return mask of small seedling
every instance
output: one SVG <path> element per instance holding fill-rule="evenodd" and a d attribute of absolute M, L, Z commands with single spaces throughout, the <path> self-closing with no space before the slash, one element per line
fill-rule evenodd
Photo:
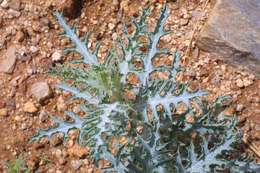
<path fill-rule="evenodd" d="M 12 173 L 29 173 L 31 172 L 31 168 L 29 168 L 25 167 L 25 165 L 22 154 L 21 152 L 15 162 L 15 156 L 12 157 L 11 163 L 7 161 L 4 162 L 5 165 L 8 166 L 8 171 L 10 171 Z"/>

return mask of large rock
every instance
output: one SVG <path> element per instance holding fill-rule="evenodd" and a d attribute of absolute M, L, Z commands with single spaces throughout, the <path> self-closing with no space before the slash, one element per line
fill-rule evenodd
<path fill-rule="evenodd" d="M 246 67 L 251 71 L 258 77 L 260 77 L 260 10 L 260 0 L 217 0 L 215 5 L 207 22 L 199 36 L 197 44 L 200 49 L 214 53 L 221 56 L 216 56 L 222 59 L 226 62 L 232 65 L 242 65 Z"/>

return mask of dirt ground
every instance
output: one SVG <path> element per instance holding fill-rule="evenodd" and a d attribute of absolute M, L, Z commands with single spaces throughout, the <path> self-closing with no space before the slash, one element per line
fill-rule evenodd
<path fill-rule="evenodd" d="M 69 59 L 79 55 L 72 53 L 66 54 L 62 51 L 64 47 L 71 44 L 68 39 L 56 37 L 56 34 L 61 33 L 63 29 L 55 21 L 54 11 L 58 10 L 64 14 L 66 20 L 71 25 L 74 20 L 78 22 L 78 34 L 82 37 L 87 30 L 93 30 L 88 46 L 92 49 L 97 41 L 103 41 L 99 54 L 100 58 L 104 57 L 115 41 L 116 32 L 122 36 L 122 28 L 124 21 L 130 29 L 132 28 L 129 15 L 138 16 L 142 7 L 151 4 L 151 13 L 148 19 L 152 26 L 155 22 L 155 18 L 159 16 L 159 11 L 165 2 L 164 0 L 75 0 L 75 2 L 71 0 L 0 0 L 0 63 L 8 48 L 15 45 L 17 58 L 13 72 L 9 73 L 0 73 L 0 172 L 7 172 L 3 161 L 10 160 L 13 155 L 17 156 L 22 152 L 27 166 L 33 168 L 33 172 L 44 173 L 82 172 L 86 173 L 99 172 L 91 163 L 91 159 L 87 157 L 88 149 L 81 149 L 75 142 L 75 131 L 71 132 L 67 141 L 63 144 L 58 134 L 49 141 L 43 138 L 40 142 L 29 142 L 29 137 L 35 134 L 38 127 L 43 128 L 54 125 L 50 118 L 53 114 L 65 119 L 64 112 L 67 108 L 79 114 L 82 112 L 75 106 L 77 101 L 67 102 L 68 93 L 56 89 L 55 85 L 60 79 L 43 73 L 56 63 L 62 63 Z M 191 42 L 191 38 L 195 29 L 200 30 L 207 18 L 211 7 L 210 3 L 204 8 L 206 0 L 177 1 L 171 0 L 166 2 L 170 9 L 170 16 L 165 27 L 175 31 L 169 36 L 162 38 L 161 44 L 173 51 L 177 49 L 182 53 L 182 65 L 186 66 L 185 70 L 178 75 L 178 79 L 185 81 L 191 81 L 191 88 L 199 85 L 210 92 L 209 99 L 213 99 L 220 95 L 232 95 L 231 104 L 227 112 L 237 115 L 238 123 L 245 135 L 244 141 L 248 144 L 249 152 L 258 158 L 260 149 L 260 106 L 260 80 L 241 67 L 234 67 L 212 58 L 210 54 L 200 51 L 196 46 L 194 38 Z M 48 95 L 43 101 L 37 100 L 31 91 L 34 83 L 47 82 L 50 88 Z M 184 59 L 184 55 L 187 55 L 187 47 L 191 44 L 190 55 Z"/>

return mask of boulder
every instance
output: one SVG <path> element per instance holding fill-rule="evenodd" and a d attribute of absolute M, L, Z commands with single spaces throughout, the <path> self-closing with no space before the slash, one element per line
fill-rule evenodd
<path fill-rule="evenodd" d="M 244 66 L 249 70 L 255 74 L 259 79 L 260 77 L 260 11 L 260 0 L 217 0 L 208 20 L 201 32 L 198 38 L 197 44 L 199 48 L 205 51 L 210 52 L 218 56 L 215 56 L 232 65 L 239 66 L 241 65 Z"/>

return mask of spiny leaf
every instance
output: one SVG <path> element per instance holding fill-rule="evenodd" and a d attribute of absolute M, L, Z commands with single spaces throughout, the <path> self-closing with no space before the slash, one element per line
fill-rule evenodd
<path fill-rule="evenodd" d="M 81 129 L 82 125 L 84 121 L 84 120 L 73 113 L 68 111 L 66 111 L 66 114 L 70 116 L 73 120 L 74 121 L 68 122 L 69 121 L 64 121 L 58 118 L 53 116 L 51 117 L 54 121 L 56 124 L 56 126 L 50 128 L 45 130 L 39 129 L 38 130 L 38 134 L 34 136 L 30 137 L 30 141 L 39 140 L 43 137 L 47 136 L 48 138 L 49 139 L 50 139 L 52 135 L 59 132 L 63 133 L 63 140 L 67 137 L 67 133 L 72 129 Z"/>
<path fill-rule="evenodd" d="M 73 50 L 79 53 L 83 56 L 82 62 L 89 65 L 94 65 L 98 66 L 100 64 L 96 55 L 91 53 L 88 49 L 85 44 L 86 40 L 82 41 L 78 38 L 75 32 L 76 28 L 76 23 L 73 24 L 72 28 L 69 27 L 66 23 L 62 17 L 60 13 L 56 12 L 55 13 L 55 14 L 57 18 L 58 23 L 63 27 L 64 31 L 65 32 L 59 35 L 60 36 L 67 37 L 71 39 L 71 40 L 75 45 L 75 49 Z M 87 36 L 91 33 L 89 32 L 87 32 L 85 37 L 89 37 Z"/>

